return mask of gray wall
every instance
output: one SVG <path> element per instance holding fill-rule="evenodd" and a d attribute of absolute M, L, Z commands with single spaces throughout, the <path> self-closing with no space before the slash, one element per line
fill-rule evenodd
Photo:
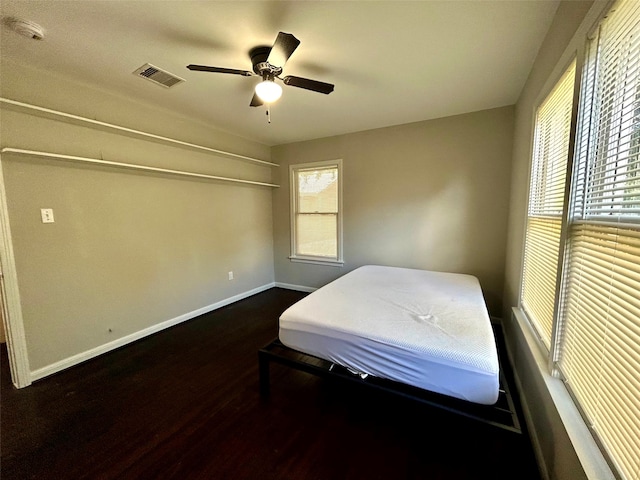
<path fill-rule="evenodd" d="M 100 346 L 273 282 L 272 188 L 250 186 L 129 171 L 3 154 L 2 161 L 30 367 L 33 372 Z M 272 181 L 272 167 L 264 166 L 143 140 L 4 108 L 2 114 L 1 146 L 81 156 L 268 182 Z M 183 117 L 38 71 L 7 62 L 2 64 L 2 97 L 13 99 L 237 153 L 270 160 L 269 147 L 218 131 Z M 56 223 L 41 224 L 40 208 L 53 208 Z M 235 280 L 228 281 L 229 270 L 235 271 Z"/>
<path fill-rule="evenodd" d="M 513 129 L 513 107 L 505 107 L 446 118 L 280 146 L 272 148 L 272 159 L 281 165 L 278 182 L 282 185 L 273 195 L 275 275 L 278 282 L 311 287 L 318 287 L 363 264 L 378 264 L 473 274 L 479 278 L 490 310 L 500 316 L 503 285 Z M 343 158 L 344 226 L 344 267 L 322 266 L 291 262 L 287 257 L 290 253 L 289 164 Z"/>

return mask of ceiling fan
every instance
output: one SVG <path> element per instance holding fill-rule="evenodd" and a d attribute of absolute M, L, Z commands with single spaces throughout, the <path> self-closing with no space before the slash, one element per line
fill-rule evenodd
<path fill-rule="evenodd" d="M 326 94 L 332 93 L 335 85 L 327 83 L 290 75 L 280 78 L 284 65 L 299 45 L 300 41 L 292 34 L 279 32 L 272 47 L 260 46 L 251 49 L 249 53 L 253 67 L 253 71 L 190 64 L 186 66 L 190 70 L 217 73 L 232 74 L 244 76 L 260 76 L 263 80 L 256 85 L 255 92 L 249 106 L 255 107 L 278 100 L 282 93 L 282 88 L 276 83 L 275 79 L 281 80 L 285 85 L 291 86 Z"/>

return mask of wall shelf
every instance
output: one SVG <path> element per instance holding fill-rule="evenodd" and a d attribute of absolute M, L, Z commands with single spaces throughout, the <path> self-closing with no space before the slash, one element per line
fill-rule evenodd
<path fill-rule="evenodd" d="M 211 180 L 270 187 L 279 187 L 279 185 L 270 183 L 204 174 L 147 166 L 83 157 L 66 155 L 48 152 L 35 151 L 6 147 L 0 150 L 4 154 L 11 154 L 65 161 L 78 162 L 111 167 L 173 175 Z"/>
<path fill-rule="evenodd" d="M 169 144 L 175 146 L 193 149 L 216 155 L 222 155 L 227 157 L 250 162 L 271 167 L 280 167 L 275 163 L 208 147 L 154 134 L 117 125 L 42 107 L 9 99 L 0 97 L 0 103 L 18 110 L 26 111 L 30 113 L 40 115 L 96 128 L 101 128 L 109 131 L 113 131 L 135 137 Z"/>

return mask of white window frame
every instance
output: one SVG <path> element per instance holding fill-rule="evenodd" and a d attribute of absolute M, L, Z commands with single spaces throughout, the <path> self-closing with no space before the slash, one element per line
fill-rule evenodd
<path fill-rule="evenodd" d="M 571 177 L 572 161 L 575 137 L 575 128 L 572 124 L 577 112 L 579 84 L 581 76 L 577 63 L 577 59 L 573 57 L 568 65 L 562 70 L 562 74 L 557 77 L 552 87 L 538 104 L 535 112 L 531 159 L 530 183 L 527 213 L 527 222 L 523 250 L 523 259 L 519 301 L 519 305 L 537 335 L 540 345 L 548 355 L 554 343 L 555 331 L 557 326 L 555 320 L 557 314 L 562 268 L 562 261 L 566 239 L 567 207 Z M 547 179 L 536 181 L 539 173 L 535 169 L 537 163 L 544 163 L 546 168 L 552 166 L 549 161 L 558 161 L 558 157 L 550 156 L 541 160 L 539 150 L 541 146 L 539 142 L 540 127 L 544 128 L 544 124 L 539 125 L 541 110 L 557 91 L 572 69 L 573 73 L 570 78 L 572 82 L 570 95 L 572 99 L 569 111 L 571 118 L 568 125 L 569 129 L 566 133 L 567 151 L 563 152 L 566 162 L 564 168 L 566 175 L 562 177 L 562 182 L 553 187 L 557 188 L 563 185 L 562 196 L 562 204 L 557 212 L 552 210 L 559 205 L 549 205 L 545 200 L 545 196 L 551 195 L 546 186 Z M 528 249 L 532 248 L 534 257 L 541 257 L 540 252 L 536 252 L 534 247 L 529 245 L 529 234 L 535 232 L 528 227 L 530 219 L 540 219 L 553 220 L 557 229 L 558 250 L 552 262 L 554 269 L 553 275 L 545 279 L 554 283 L 547 293 L 553 293 L 553 300 L 551 304 L 544 306 L 550 310 L 551 318 L 550 332 L 545 331 L 546 325 L 534 316 L 534 312 L 529 312 L 525 306 L 525 276 L 527 264 L 526 258 Z M 540 267 L 540 258 L 533 261 Z M 534 189 L 543 191 L 542 197 Z M 548 243 L 543 246 L 547 249 L 551 246 Z M 563 109 L 555 112 L 566 113 Z M 564 104 L 560 106 L 564 108 L 568 105 Z M 528 291 L 529 295 L 536 292 Z"/>
<path fill-rule="evenodd" d="M 298 164 L 293 164 L 289 166 L 290 187 L 290 254 L 289 259 L 293 262 L 308 263 L 312 264 L 336 266 L 343 266 L 344 263 L 343 256 L 343 178 L 342 159 L 331 160 Z M 337 227 L 336 239 L 337 243 L 337 253 L 336 257 L 330 257 L 306 255 L 300 255 L 296 253 L 296 247 L 297 241 L 296 237 L 297 227 L 296 222 L 298 206 L 298 195 L 297 174 L 299 171 L 320 169 L 333 167 L 338 169 L 338 181 L 337 192 L 338 196 Z"/>
<path fill-rule="evenodd" d="M 583 67 L 590 61 L 583 48 L 576 43 L 586 39 L 589 43 L 597 34 L 598 24 L 612 11 L 612 6 L 617 5 L 614 0 L 603 5 L 594 5 L 579 29 L 580 35 L 576 34 L 570 43 L 574 48 L 568 47 L 563 56 L 577 52 L 578 67 L 576 71 L 576 89 L 574 93 L 574 110 L 572 120 L 573 124 L 571 135 L 567 180 L 572 182 L 570 195 L 565 200 L 563 231 L 561 237 L 561 254 L 563 258 L 558 267 L 559 276 L 562 283 L 557 290 L 554 317 L 554 324 L 550 351 L 539 338 L 528 338 L 527 342 L 536 358 L 546 360 L 547 369 L 540 368 L 552 398 L 557 408 L 588 478 L 600 479 L 621 478 L 622 474 L 617 467 L 616 462 L 601 442 L 592 424 L 584 415 L 584 410 L 573 394 L 571 379 L 567 379 L 560 370 L 558 361 L 562 354 L 566 301 L 566 282 L 569 269 L 568 263 L 572 236 L 569 231 L 570 226 L 584 222 L 575 212 L 574 203 L 577 192 L 575 188 L 576 180 L 574 176 L 580 167 L 574 156 L 576 146 L 580 139 L 576 133 L 582 122 L 582 113 L 576 111 L 576 95 L 583 98 L 582 86 L 586 81 Z M 538 332 L 523 310 L 519 299 L 518 308 L 514 308 L 514 316 L 523 329 L 524 335 L 537 336 Z M 631 219 L 628 223 L 624 221 L 614 220 L 616 227 L 624 228 L 626 224 L 638 222 Z M 588 441 L 585 437 L 586 433 L 591 434 Z M 557 64 L 554 72 L 559 71 Z"/>

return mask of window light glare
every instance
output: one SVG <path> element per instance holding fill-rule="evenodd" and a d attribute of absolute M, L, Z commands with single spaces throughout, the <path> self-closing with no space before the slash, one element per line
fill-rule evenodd
<path fill-rule="evenodd" d="M 267 103 L 271 103 L 277 100 L 281 97 L 282 92 L 282 88 L 272 80 L 265 80 L 256 85 L 255 92 L 259 98 L 263 101 Z"/>

